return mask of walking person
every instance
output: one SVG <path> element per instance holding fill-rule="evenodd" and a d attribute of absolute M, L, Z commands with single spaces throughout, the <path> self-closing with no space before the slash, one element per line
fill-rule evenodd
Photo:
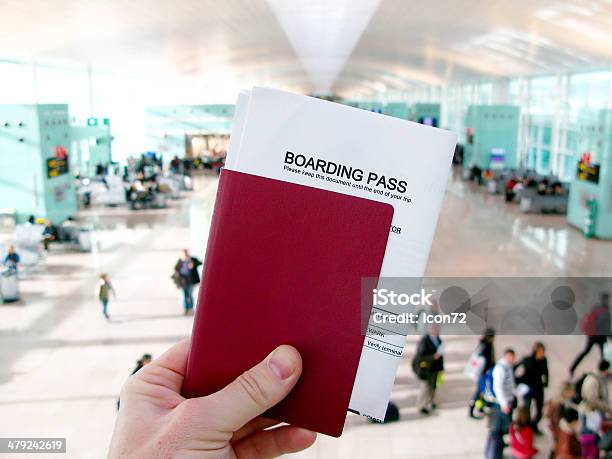
<path fill-rule="evenodd" d="M 193 287 L 200 282 L 200 277 L 197 268 L 202 264 L 200 260 L 190 255 L 189 251 L 186 248 L 183 252 L 183 256 L 177 261 L 174 270 L 173 278 L 175 282 L 183 291 L 184 303 L 184 314 L 187 315 L 193 314 L 194 303 L 193 296 Z"/>
<path fill-rule="evenodd" d="M 587 335 L 587 341 L 584 349 L 576 358 L 570 368 L 570 374 L 572 377 L 576 369 L 581 362 L 589 353 L 594 345 L 599 346 L 601 359 L 604 360 L 604 346 L 611 331 L 611 319 L 609 307 L 609 293 L 602 293 L 600 299 L 600 303 L 593 306 L 590 312 L 582 319 L 581 326 L 582 331 Z"/>
<path fill-rule="evenodd" d="M 494 339 L 495 341 L 495 330 L 489 327 L 481 338 L 477 348 L 474 352 L 473 356 L 477 357 L 479 368 L 474 370 L 480 374 L 474 375 L 475 377 L 476 385 L 474 394 L 469 405 L 469 416 L 476 419 L 480 419 L 482 418 L 475 415 L 474 410 L 476 409 L 482 414 L 484 410 L 484 404 L 482 391 L 483 389 L 483 380 L 485 375 L 495 364 Z"/>
<path fill-rule="evenodd" d="M 529 411 L 533 402 L 535 403 L 536 413 L 532 421 L 533 432 L 537 435 L 542 435 L 538 426 L 543 414 L 544 400 L 544 391 L 548 386 L 549 374 L 547 360 L 545 353 L 545 345 L 541 342 L 536 342 L 533 347 L 532 354 L 526 357 L 517 364 L 515 368 L 515 372 L 522 370 L 521 376 L 517 378 L 517 383 L 526 385 L 529 389 L 524 398 L 525 405 Z"/>
<path fill-rule="evenodd" d="M 421 339 L 418 344 L 416 354 L 412 364 L 414 372 L 420 380 L 420 389 L 417 402 L 421 414 L 426 415 L 430 414 L 431 410 L 436 409 L 435 398 L 435 394 L 438 382 L 439 375 L 444 370 L 442 350 L 442 342 L 439 335 L 439 327 L 436 325 L 430 325 L 427 333 Z"/>
<path fill-rule="evenodd" d="M 102 309 L 103 315 L 106 320 L 110 319 L 108 312 L 108 304 L 111 291 L 114 297 L 116 297 L 116 294 L 108 277 L 107 274 L 104 273 L 100 275 L 97 287 L 96 294 L 98 298 L 102 304 Z"/>
<path fill-rule="evenodd" d="M 512 411 L 515 402 L 514 393 L 516 386 L 513 373 L 515 360 L 515 353 L 513 349 L 506 349 L 502 357 L 496 364 L 491 372 L 492 380 L 490 389 L 495 400 L 491 405 L 489 424 L 489 430 L 485 450 L 485 455 L 486 459 L 502 459 L 504 446 L 503 436 L 509 432 Z"/>

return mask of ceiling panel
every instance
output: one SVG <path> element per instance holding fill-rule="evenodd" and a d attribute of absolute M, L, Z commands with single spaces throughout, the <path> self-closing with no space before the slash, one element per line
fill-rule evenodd
<path fill-rule="evenodd" d="M 225 0 L 183 0 L 172 2 L 157 0 L 0 0 L 0 57 L 74 62 L 117 73 L 193 77 L 212 84 L 222 82 L 235 84 L 237 88 L 254 84 L 265 84 L 305 91 L 331 91 L 344 94 L 385 89 L 408 90 L 413 87 L 479 78 L 539 74 L 598 68 L 612 65 L 612 0 L 489 0 L 430 0 L 426 3 L 403 0 Z"/>

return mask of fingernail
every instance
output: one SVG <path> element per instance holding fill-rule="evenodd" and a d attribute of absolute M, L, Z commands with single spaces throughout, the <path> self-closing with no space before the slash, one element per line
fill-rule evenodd
<path fill-rule="evenodd" d="M 280 346 L 273 352 L 268 361 L 268 365 L 274 374 L 282 380 L 289 378 L 296 370 L 296 363 L 294 353 L 288 346 Z"/>

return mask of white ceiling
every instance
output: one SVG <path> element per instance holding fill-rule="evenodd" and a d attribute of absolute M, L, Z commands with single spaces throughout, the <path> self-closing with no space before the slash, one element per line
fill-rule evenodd
<path fill-rule="evenodd" d="M 483 77 L 500 77 L 580 70 L 612 66 L 612 0 L 430 0 L 423 2 L 406 0 L 153 0 L 0 0 L 0 57 L 77 62 L 117 73 L 196 77 L 210 84 L 234 85 L 238 88 L 254 84 L 265 84 L 309 92 L 333 92 L 348 96 L 366 91 L 407 90 L 419 85 L 440 84 Z"/>

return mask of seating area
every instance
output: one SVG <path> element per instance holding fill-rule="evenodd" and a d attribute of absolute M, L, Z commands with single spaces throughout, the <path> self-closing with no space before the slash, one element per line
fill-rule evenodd
<path fill-rule="evenodd" d="M 524 169 L 498 169 L 494 170 L 488 169 L 482 172 L 477 168 L 470 169 L 464 169 L 463 176 L 464 180 L 473 181 L 482 186 L 487 193 L 495 195 L 504 195 L 506 202 L 518 204 L 521 213 L 561 214 L 565 215 L 567 213 L 569 194 L 569 185 L 562 182 L 556 177 L 551 175 L 544 176 L 532 170 Z"/>

